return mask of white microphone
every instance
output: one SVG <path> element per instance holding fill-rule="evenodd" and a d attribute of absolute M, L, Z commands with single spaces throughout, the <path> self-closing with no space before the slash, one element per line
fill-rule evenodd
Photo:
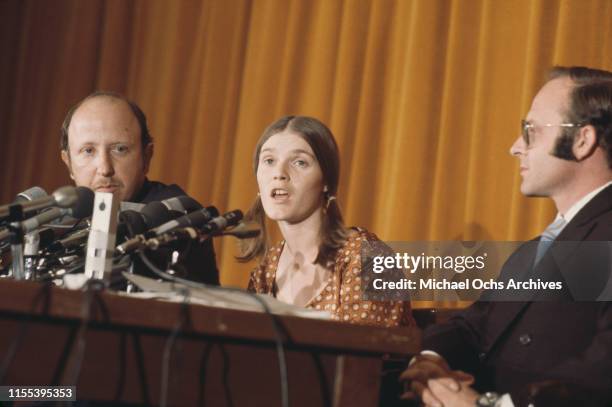
<path fill-rule="evenodd" d="M 103 192 L 95 192 L 94 211 L 87 246 L 87 253 L 85 265 L 85 275 L 89 278 L 99 279 L 101 280 L 112 272 L 112 264 L 115 245 L 119 206 L 119 200 L 114 194 Z"/>

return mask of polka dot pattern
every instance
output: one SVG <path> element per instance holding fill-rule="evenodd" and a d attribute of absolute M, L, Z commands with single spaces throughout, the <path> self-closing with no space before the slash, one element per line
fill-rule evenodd
<path fill-rule="evenodd" d="M 329 310 L 334 320 L 358 324 L 365 324 L 387 327 L 413 325 L 409 302 L 397 301 L 371 301 L 363 299 L 361 272 L 361 254 L 362 242 L 374 242 L 379 241 L 375 235 L 360 228 L 357 233 L 351 234 L 342 248 L 336 254 L 332 275 L 322 292 L 306 305 L 307 308 Z M 259 265 L 251 273 L 248 290 L 254 292 L 273 295 L 275 279 L 279 256 L 283 246 L 283 241 L 269 249 Z"/>

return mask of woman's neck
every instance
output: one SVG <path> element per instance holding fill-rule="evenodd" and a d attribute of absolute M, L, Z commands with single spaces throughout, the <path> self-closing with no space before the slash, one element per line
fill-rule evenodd
<path fill-rule="evenodd" d="M 285 241 L 285 246 L 291 255 L 295 256 L 300 252 L 307 263 L 313 263 L 318 254 L 319 247 L 321 240 L 322 218 L 322 208 L 320 208 L 300 223 L 292 224 L 285 222 L 278 222 L 282 234 Z"/>

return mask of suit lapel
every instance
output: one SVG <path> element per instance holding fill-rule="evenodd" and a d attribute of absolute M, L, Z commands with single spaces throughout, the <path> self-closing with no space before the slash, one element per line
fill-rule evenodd
<path fill-rule="evenodd" d="M 575 253 L 583 241 L 589 240 L 589 235 L 596 225 L 596 218 L 612 209 L 612 185 L 604 189 L 586 204 L 574 217 L 561 232 L 555 241 L 564 243 L 553 244 L 534 271 L 534 277 L 551 275 L 545 271 L 551 271 L 551 265 L 562 265 Z"/>
<path fill-rule="evenodd" d="M 579 240 L 581 236 L 581 233 L 586 233 L 594 219 L 612 210 L 612 184 L 603 190 L 590 200 L 574 217 L 563 230 L 558 237 L 558 240 Z"/>
<path fill-rule="evenodd" d="M 556 247 L 554 245 L 544 257 L 534 271 L 534 278 L 542 270 L 550 268 L 551 261 L 561 265 L 572 254 L 581 242 L 588 239 L 590 233 L 596 224 L 593 220 L 612 209 L 612 184 L 599 193 L 582 208 L 568 224 L 556 239 L 568 242 Z M 513 323 L 530 305 L 531 301 L 497 302 L 493 304 L 489 316 L 489 331 L 487 337 L 487 352 L 491 351 L 497 342 L 503 337 L 503 333 L 510 329 Z M 516 254 L 504 264 L 504 269 L 509 268 L 509 275 L 521 275 L 520 270 L 531 269 L 535 255 L 535 245 L 527 244 L 517 250 Z M 513 274 L 513 270 L 518 271 Z"/>

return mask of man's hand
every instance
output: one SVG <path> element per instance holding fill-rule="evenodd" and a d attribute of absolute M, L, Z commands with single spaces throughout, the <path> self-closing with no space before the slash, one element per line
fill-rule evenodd
<path fill-rule="evenodd" d="M 419 396 L 426 405 L 437 406 L 443 406 L 442 402 L 436 397 L 428 387 L 428 383 L 429 379 L 445 378 L 449 389 L 457 392 L 461 390 L 461 386 L 470 386 L 474 381 L 473 376 L 461 371 L 453 371 L 442 357 L 435 355 L 426 354 L 416 355 L 410 365 L 400 376 L 400 380 L 405 381 L 410 386 L 410 390 L 406 391 L 401 397 L 403 399 L 413 399 Z"/>
<path fill-rule="evenodd" d="M 474 407 L 479 396 L 479 394 L 466 384 L 461 384 L 459 389 L 457 391 L 455 386 L 456 382 L 452 379 L 448 378 L 440 378 L 438 379 L 430 379 L 428 382 L 428 388 L 435 400 L 433 405 L 424 400 L 423 400 L 426 406 L 470 407 Z M 441 403 L 436 405 L 435 402 Z"/>

